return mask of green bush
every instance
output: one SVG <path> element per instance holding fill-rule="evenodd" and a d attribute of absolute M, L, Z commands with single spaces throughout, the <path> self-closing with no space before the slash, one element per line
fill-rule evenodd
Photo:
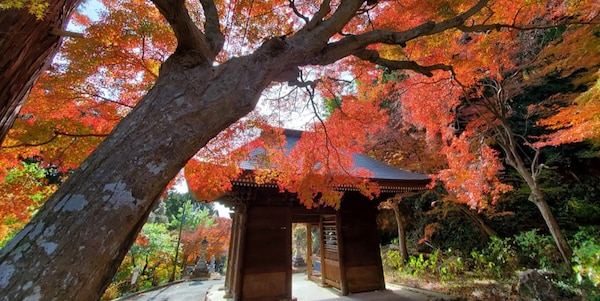
<path fill-rule="evenodd" d="M 475 273 L 481 276 L 488 277 L 499 280 L 512 277 L 517 269 L 518 263 L 516 252 L 512 244 L 512 239 L 509 238 L 503 239 L 496 237 L 491 237 L 490 241 L 486 247 L 480 251 L 471 251 L 471 257 L 473 260 L 473 268 Z"/>
<path fill-rule="evenodd" d="M 443 281 L 448 281 L 457 278 L 455 277 L 464 273 L 465 267 L 462 257 L 457 255 L 455 255 L 447 258 L 442 262 L 439 268 L 440 279 Z"/>
<path fill-rule="evenodd" d="M 573 259 L 573 269 L 578 284 L 591 290 L 590 296 L 590 300 L 600 300 L 600 293 L 597 291 L 600 286 L 600 229 L 597 227 L 581 227 L 577 233 L 573 237 L 573 242 L 572 240 L 574 254 Z"/>
<path fill-rule="evenodd" d="M 382 259 L 382 264 L 383 266 L 393 270 L 398 270 L 402 268 L 403 264 L 402 259 L 400 253 L 396 250 L 391 249 L 389 250 L 383 254 Z"/>
<path fill-rule="evenodd" d="M 406 275 L 410 275 L 440 281 L 450 281 L 462 275 L 465 270 L 473 272 L 476 276 L 496 280 L 502 282 L 514 282 L 517 271 L 530 268 L 550 270 L 560 277 L 556 281 L 564 296 L 578 295 L 583 296 L 589 296 L 588 300 L 600 301 L 600 227 L 583 227 L 573 236 L 570 242 L 573 248 L 573 265 L 574 277 L 562 278 L 564 265 L 551 237 L 538 234 L 536 229 L 520 233 L 511 238 L 505 238 L 491 237 L 489 242 L 483 249 L 470 251 L 470 256 L 463 256 L 460 252 L 448 250 L 444 252 L 438 249 L 430 254 L 420 254 L 416 256 L 409 256 L 409 261 L 403 265 L 399 252 L 391 249 L 382 255 L 382 261 L 385 267 Z"/>
<path fill-rule="evenodd" d="M 409 273 L 407 274 L 418 275 L 422 275 L 427 273 L 426 269 L 427 265 L 426 260 L 424 257 L 423 253 L 421 253 L 417 256 L 409 256 L 409 260 L 406 266 L 405 267 L 405 271 Z"/>
<path fill-rule="evenodd" d="M 537 233 L 538 229 L 533 229 L 533 230 L 522 232 L 514 236 L 514 240 L 516 245 L 517 255 L 519 259 L 519 264 L 523 269 L 528 268 L 549 270 L 558 271 L 563 263 L 559 252 L 551 236 L 547 235 L 542 235 Z"/>
<path fill-rule="evenodd" d="M 464 265 L 462 257 L 458 255 L 454 255 L 450 250 L 445 254 L 438 249 L 429 254 L 424 254 L 422 253 L 417 256 L 409 256 L 409 261 L 405 264 L 402 263 L 400 255 L 397 250 L 389 250 L 383 255 L 382 260 L 384 267 L 400 272 L 400 273 L 414 276 L 425 277 L 442 281 L 448 281 L 453 279 L 464 272 Z"/>

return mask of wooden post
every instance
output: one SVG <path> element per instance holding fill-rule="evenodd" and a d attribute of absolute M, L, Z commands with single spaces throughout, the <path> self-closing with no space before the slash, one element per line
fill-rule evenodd
<path fill-rule="evenodd" d="M 343 238 L 344 234 L 342 231 L 342 226 L 343 222 L 340 210 L 336 214 L 336 223 L 337 241 L 338 245 L 339 267 L 340 271 L 341 291 L 341 295 L 344 296 L 348 295 L 349 291 L 348 290 L 348 286 L 346 274 L 344 250 L 344 240 Z"/>
<path fill-rule="evenodd" d="M 237 243 L 238 247 L 236 249 L 236 265 L 233 272 L 234 276 L 233 287 L 233 300 L 241 300 L 242 296 L 243 272 L 244 259 L 245 239 L 246 234 L 247 212 L 247 208 L 244 204 L 240 211 L 239 234 L 238 233 Z"/>
<path fill-rule="evenodd" d="M 234 211 L 232 223 L 232 227 L 230 237 L 230 246 L 228 254 L 226 275 L 225 282 L 225 298 L 231 298 L 233 295 L 232 287 L 233 289 L 233 275 L 234 267 L 237 266 L 237 260 L 238 254 L 236 250 L 239 246 L 238 245 L 238 239 L 240 230 L 239 223 L 240 220 L 239 207 L 235 207 Z"/>
<path fill-rule="evenodd" d="M 307 267 L 307 277 L 310 281 L 311 279 L 313 267 L 311 266 L 313 265 L 312 258 L 312 231 L 313 225 L 312 223 L 308 223 L 306 224 L 307 232 L 306 236 L 307 242 L 307 250 L 306 254 L 307 260 L 306 259 Z"/>
<path fill-rule="evenodd" d="M 288 207 L 286 214 L 286 234 L 285 251 L 287 255 L 286 266 L 287 264 L 286 271 L 286 292 L 288 300 L 292 300 L 292 241 L 293 243 L 292 236 L 293 232 L 292 231 L 292 226 L 291 207 Z"/>

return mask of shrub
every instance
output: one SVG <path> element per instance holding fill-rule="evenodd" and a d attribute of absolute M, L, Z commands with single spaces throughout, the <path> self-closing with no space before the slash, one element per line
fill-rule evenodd
<path fill-rule="evenodd" d="M 600 230 L 596 227 L 581 227 L 577 233 L 573 237 L 573 249 L 574 253 L 573 260 L 573 268 L 577 282 L 581 286 L 590 290 L 590 300 L 600 300 L 600 292 L 597 291 L 600 286 Z"/>
<path fill-rule="evenodd" d="M 538 229 L 533 229 L 533 230 L 522 232 L 514 236 L 514 240 L 515 242 L 520 265 L 523 268 L 528 268 L 550 270 L 558 271 L 562 264 L 562 260 L 559 252 L 554 243 L 553 239 L 548 235 L 542 235 L 537 233 Z"/>
<path fill-rule="evenodd" d="M 464 270 L 464 265 L 462 257 L 459 255 L 452 254 L 450 250 L 445 254 L 438 249 L 429 254 L 424 254 L 422 253 L 417 256 L 410 255 L 407 263 L 403 265 L 398 250 L 389 250 L 383 255 L 382 260 L 384 267 L 406 274 L 414 276 L 425 277 L 442 281 L 448 281 L 453 279 L 458 275 L 462 274 Z"/>
<path fill-rule="evenodd" d="M 464 274 L 465 266 L 462 257 L 458 255 L 453 255 L 445 259 L 441 264 L 439 268 L 440 279 L 443 281 L 447 281 L 455 279 L 459 275 Z"/>
<path fill-rule="evenodd" d="M 518 260 L 510 238 L 503 239 L 496 237 L 491 237 L 490 241 L 486 247 L 480 251 L 472 251 L 471 256 L 473 263 L 474 272 L 482 276 L 488 277 L 499 280 L 512 277 L 514 274 L 518 266 Z"/>
<path fill-rule="evenodd" d="M 402 259 L 400 253 L 396 250 L 390 249 L 382 255 L 382 262 L 383 266 L 394 270 L 398 270 L 402 268 L 403 264 Z"/>

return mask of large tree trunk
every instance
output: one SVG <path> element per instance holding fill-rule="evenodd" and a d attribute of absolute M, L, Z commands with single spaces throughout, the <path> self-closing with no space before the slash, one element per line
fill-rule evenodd
<path fill-rule="evenodd" d="M 533 202 L 538 208 L 552 236 L 565 264 L 571 266 L 571 263 L 573 252 L 570 246 L 561 231 L 550 209 L 550 208 L 545 199 L 543 193 L 539 188 L 535 180 L 530 174 L 526 173 L 522 174 L 531 191 L 529 197 L 529 201 Z"/>
<path fill-rule="evenodd" d="M 566 264 L 571 265 L 571 261 L 573 254 L 572 250 L 568 242 L 563 235 L 552 213 L 548 204 L 543 196 L 542 192 L 536 187 L 532 189 L 529 199 L 532 202 L 537 206 L 545 221 L 549 231 L 551 234 L 563 259 Z"/>
<path fill-rule="evenodd" d="M 58 32 L 64 28 L 70 14 L 78 4 L 80 0 L 47 0 L 48 6 L 46 10 L 46 14 L 42 20 L 38 20 L 25 9 L 14 9 L 0 10 L 0 23 L 2 27 L 0 34 L 0 74 L 0 146 L 8 131 L 12 126 L 30 90 L 58 50 L 61 40 Z"/>
<path fill-rule="evenodd" d="M 363 6 L 364 0 L 341 1 L 335 12 L 331 13 L 325 4 L 304 27 L 291 37 L 284 36 L 270 39 L 248 56 L 232 58 L 218 66 L 213 63 L 225 40 L 219 29 L 217 10 L 212 1 L 200 1 L 205 15 L 204 32 L 197 27 L 185 8 L 185 0 L 152 0 L 171 26 L 178 41 L 177 50 L 162 66 L 155 85 L 128 116 L 117 125 L 111 134 L 81 165 L 44 205 L 26 227 L 0 251 L 0 300 L 97 300 L 101 296 L 165 187 L 195 153 L 221 131 L 254 109 L 261 92 L 273 81 L 291 81 L 297 78 L 298 66 L 330 64 L 350 55 L 357 55 L 374 63 L 390 63 L 396 69 L 410 69 L 430 75 L 433 70 L 445 69 L 445 65 L 421 66 L 413 62 L 380 60 L 376 53 L 365 50 L 368 45 L 381 43 L 403 45 L 419 36 L 435 34 L 461 25 L 486 5 L 487 0 L 481 0 L 467 11 L 443 22 L 427 22 L 408 30 L 391 34 L 385 31 L 374 31 L 330 41 L 331 37 L 340 32 Z"/>
<path fill-rule="evenodd" d="M 98 300 L 107 286 L 167 184 L 197 151 L 222 130 L 248 113 L 254 108 L 262 90 L 286 67 L 285 59 L 276 59 L 281 46 L 269 41 L 251 56 L 231 60 L 217 67 L 207 64 L 191 68 L 185 64 L 196 60 L 191 56 L 176 53 L 163 65 L 155 86 L 114 130 L 110 135 L 44 205 L 26 227 L 0 251 L 0 300 L 23 300 L 34 297 L 38 300 Z"/>

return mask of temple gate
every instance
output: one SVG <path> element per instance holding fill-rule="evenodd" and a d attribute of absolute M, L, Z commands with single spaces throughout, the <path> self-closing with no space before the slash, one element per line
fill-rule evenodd
<path fill-rule="evenodd" d="M 339 187 L 344 193 L 339 211 L 327 206 L 309 209 L 300 204 L 295 194 L 285 192 L 281 193 L 275 184 L 258 184 L 252 181 L 250 177 L 242 177 L 232 181 L 233 190 L 218 200 L 233 209 L 232 231 L 225 284 L 226 296 L 234 300 L 292 300 L 292 223 L 307 223 L 307 258 L 309 278 L 326 286 L 331 286 L 339 290 L 341 295 L 385 289 L 376 222 L 377 207 L 379 203 L 396 194 L 426 189 L 431 179 L 425 175 L 407 172 L 384 164 L 366 156 L 354 155 L 355 167 L 368 169 L 374 174 L 370 180 L 379 185 L 381 193 L 376 199 L 372 200 L 362 195 L 354 187 Z M 301 131 L 284 130 L 289 148 L 300 138 Z M 313 254 L 312 236 L 318 234 L 319 254 Z M 320 263 L 320 277 L 313 273 L 313 265 L 316 261 Z"/>

